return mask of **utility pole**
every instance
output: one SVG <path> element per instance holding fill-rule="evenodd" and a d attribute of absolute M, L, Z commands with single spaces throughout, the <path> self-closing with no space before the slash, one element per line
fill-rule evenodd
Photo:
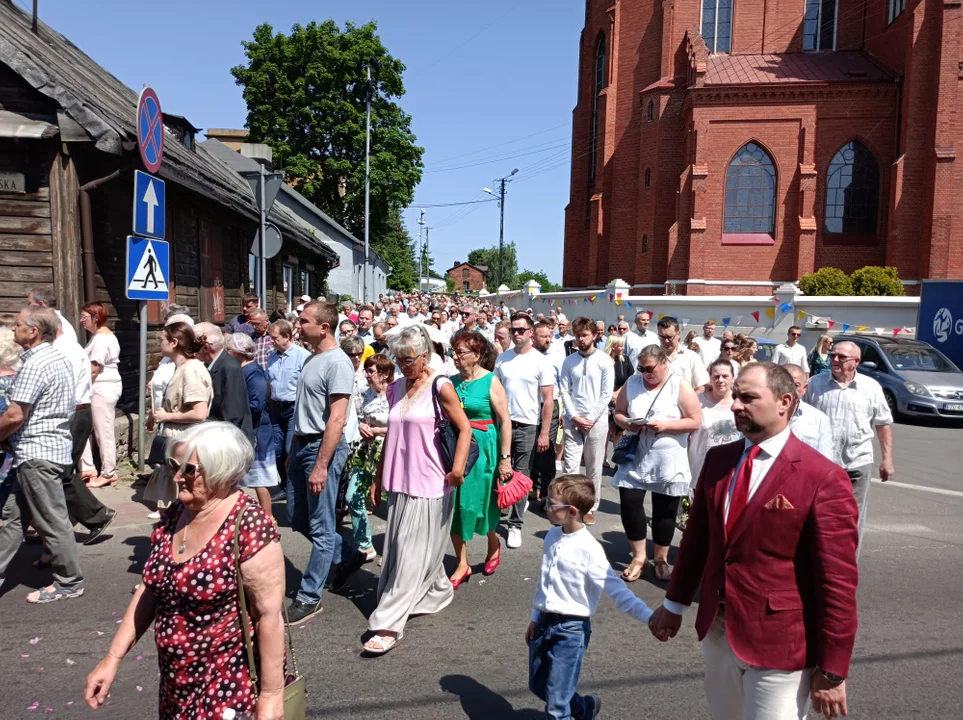
<path fill-rule="evenodd" d="M 371 76 L 371 63 L 369 62 L 366 69 L 367 74 L 366 93 L 366 154 L 365 200 L 364 243 L 363 290 L 363 302 L 367 302 L 368 298 L 369 241 L 370 225 L 370 154 L 371 114 L 371 99 L 373 92 Z"/>
<path fill-rule="evenodd" d="M 497 195 L 488 188 L 483 189 L 485 192 L 496 197 L 498 201 L 500 212 L 499 246 L 498 261 L 498 277 L 496 289 L 502 285 L 504 281 L 504 263 L 503 259 L 504 251 L 504 220 L 506 189 L 507 183 L 511 182 L 511 178 L 520 171 L 516 167 L 509 175 L 499 179 L 499 192 Z"/>
<path fill-rule="evenodd" d="M 421 291 L 423 284 L 422 279 L 424 276 L 424 245 L 423 232 L 425 229 L 426 224 L 425 215 L 425 210 L 421 209 L 419 221 L 417 221 L 419 225 L 419 274 L 418 287 Z"/>

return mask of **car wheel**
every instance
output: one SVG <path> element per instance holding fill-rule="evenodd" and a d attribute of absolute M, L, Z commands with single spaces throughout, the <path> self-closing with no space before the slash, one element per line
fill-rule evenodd
<path fill-rule="evenodd" d="M 895 396 L 890 390 L 887 389 L 883 391 L 885 400 L 895 420 L 900 414 Z"/>

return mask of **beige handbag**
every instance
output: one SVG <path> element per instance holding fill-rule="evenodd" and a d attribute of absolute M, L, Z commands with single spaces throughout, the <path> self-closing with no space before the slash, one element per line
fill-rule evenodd
<path fill-rule="evenodd" d="M 284 720 L 306 720 L 306 688 L 304 676 L 300 674 L 293 645 L 293 633 L 287 630 L 288 623 L 287 608 L 282 602 L 285 624 L 285 630 L 288 642 L 288 654 L 294 674 L 287 674 L 283 695 Z M 235 527 L 233 552 L 237 581 L 239 599 L 240 615 L 250 675 L 252 681 L 254 697 L 256 703 L 259 690 L 259 683 L 251 634 L 242 574 L 240 568 L 239 545 L 239 530 L 244 511 L 238 513 Z"/>

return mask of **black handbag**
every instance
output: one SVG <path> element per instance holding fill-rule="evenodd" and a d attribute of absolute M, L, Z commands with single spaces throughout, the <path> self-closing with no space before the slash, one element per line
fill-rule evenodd
<path fill-rule="evenodd" d="M 635 460 L 639 442 L 639 435 L 636 433 L 631 433 L 625 432 L 613 449 L 612 462 L 617 465 L 624 465 L 633 463 Z"/>
<path fill-rule="evenodd" d="M 432 382 L 432 395 L 435 418 L 435 424 L 440 436 L 443 463 L 447 473 L 452 470 L 458 438 L 458 432 L 451 423 L 444 411 L 437 386 L 443 376 L 439 375 Z M 479 457 L 479 446 L 472 433 L 468 457 L 465 465 L 464 476 L 468 475 Z"/>

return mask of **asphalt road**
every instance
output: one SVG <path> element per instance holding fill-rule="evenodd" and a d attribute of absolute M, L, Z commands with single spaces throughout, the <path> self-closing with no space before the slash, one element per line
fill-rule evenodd
<path fill-rule="evenodd" d="M 959 680 L 963 666 L 963 481 L 963 434 L 957 429 L 897 425 L 895 432 L 897 476 L 892 484 L 873 484 L 860 567 L 860 627 L 849 686 L 851 718 L 963 718 Z M 438 616 L 412 619 L 403 644 L 382 659 L 360 658 L 360 640 L 375 599 L 377 564 L 367 565 L 341 595 L 325 595 L 323 615 L 294 632 L 299 663 L 308 680 L 310 717 L 341 718 L 521 719 L 542 717 L 539 702 L 527 691 L 527 654 L 523 640 L 544 533 L 549 527 L 543 517 L 530 513 L 522 549 L 505 552 L 501 569 L 488 580 L 478 574 L 456 592 L 455 602 Z M 80 600 L 32 607 L 22 597 L 47 578 L 29 565 L 40 553 L 36 545 L 22 550 L 12 564 L 0 603 L 0 718 L 90 715 L 82 700 L 84 677 L 105 652 L 147 552 L 147 521 L 138 506 L 125 505 L 112 539 L 81 551 L 88 593 Z M 606 718 L 709 718 L 701 683 L 702 659 L 690 616 L 676 640 L 659 645 L 646 630 L 603 598 L 583 667 L 580 690 L 600 693 Z M 150 632 L 124 662 L 109 703 L 96 716 L 126 720 L 156 717 L 157 668 Z M 618 517 L 615 491 L 606 487 L 595 532 L 617 569 L 627 560 L 627 547 Z M 289 586 L 296 583 L 308 553 L 308 542 L 284 529 L 282 540 L 289 562 Z M 643 580 L 630 587 L 652 607 L 661 601 L 665 587 Z M 477 571 L 484 558 L 483 540 L 469 546 Z M 107 490 L 112 505 L 130 498 L 120 490 Z M 375 518 L 376 545 L 385 524 Z"/>

